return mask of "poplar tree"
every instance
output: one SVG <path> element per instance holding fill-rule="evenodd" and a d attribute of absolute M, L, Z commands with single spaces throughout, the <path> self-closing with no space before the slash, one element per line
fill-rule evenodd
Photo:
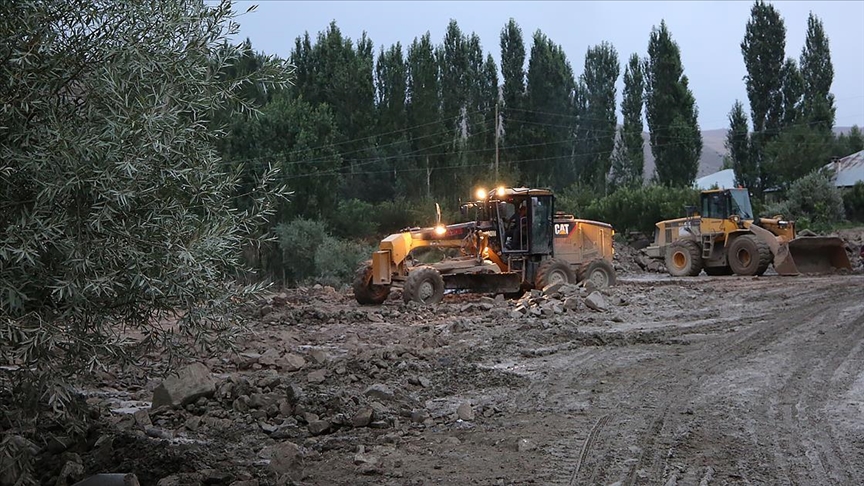
<path fill-rule="evenodd" d="M 637 53 L 632 53 L 624 72 L 624 82 L 623 97 L 621 108 L 623 122 L 618 143 L 613 160 L 613 187 L 639 186 L 643 184 L 644 176 L 644 166 L 643 111 L 644 79 L 642 62 Z"/>
<path fill-rule="evenodd" d="M 651 148 L 655 161 L 655 178 L 660 184 L 672 186 L 691 186 L 699 169 L 699 160 L 702 148 L 702 138 L 698 123 L 698 110 L 680 59 L 680 48 L 672 39 L 666 24 L 662 21 L 660 27 L 653 28 L 650 37 L 648 49 L 648 57 L 645 68 L 646 82 L 646 109 L 650 136 Z"/>

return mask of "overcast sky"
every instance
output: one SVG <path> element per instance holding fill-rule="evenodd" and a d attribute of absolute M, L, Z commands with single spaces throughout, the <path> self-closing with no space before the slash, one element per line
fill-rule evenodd
<path fill-rule="evenodd" d="M 477 32 L 485 51 L 492 54 L 500 68 L 500 32 L 510 17 L 514 18 L 522 30 L 528 54 L 533 32 L 540 29 L 552 40 L 562 46 L 577 76 L 583 71 L 584 55 L 588 48 L 603 41 L 610 41 L 618 51 L 622 68 L 632 52 L 645 56 L 651 27 L 665 19 L 673 37 L 681 48 L 683 66 L 698 105 L 700 126 L 704 130 L 728 126 L 727 115 L 736 98 L 748 105 L 743 77 L 746 73 L 740 49 L 752 1 L 571 1 L 395 1 L 296 1 L 262 0 L 256 2 L 238 1 L 237 9 L 243 11 L 251 4 L 258 4 L 258 10 L 240 17 L 240 36 L 250 38 L 254 49 L 285 57 L 289 56 L 296 37 L 308 31 L 313 38 L 334 19 L 344 35 L 357 40 L 365 29 L 378 51 L 398 41 L 406 48 L 413 40 L 428 31 L 436 44 L 442 42 L 445 29 L 450 19 L 455 19 L 464 33 Z M 864 125 L 864 1 L 772 1 L 784 19 L 787 31 L 786 55 L 799 59 L 806 32 L 807 17 L 811 9 L 823 22 L 829 39 L 835 75 L 832 89 L 837 105 L 836 126 Z M 619 119 L 623 81 L 618 77 Z"/>

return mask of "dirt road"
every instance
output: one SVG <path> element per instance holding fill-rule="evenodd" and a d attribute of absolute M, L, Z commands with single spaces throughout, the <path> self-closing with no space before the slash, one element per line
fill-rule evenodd
<path fill-rule="evenodd" d="M 240 355 L 201 357 L 216 382 L 214 394 L 176 410 L 149 410 L 153 390 L 159 383 L 146 366 L 133 373 L 103 377 L 90 402 L 102 404 L 106 427 L 78 452 L 86 472 L 135 472 L 143 484 L 336 484 L 340 485 L 511 484 L 611 485 L 652 484 L 863 484 L 864 472 L 864 274 L 823 277 L 706 277 L 675 279 L 653 273 L 623 276 L 620 285 L 592 297 L 582 288 L 508 302 L 480 296 L 450 295 L 436 308 L 406 307 L 395 293 L 383 306 L 359 307 L 350 295 L 325 288 L 291 291 L 259 307 Z M 159 356 L 152 356 L 152 370 L 159 370 Z M 59 468 L 64 463 L 56 459 L 44 461 Z"/>

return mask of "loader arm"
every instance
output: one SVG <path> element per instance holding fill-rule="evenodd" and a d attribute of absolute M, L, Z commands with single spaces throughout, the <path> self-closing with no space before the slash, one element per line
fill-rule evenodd
<path fill-rule="evenodd" d="M 761 219 L 756 222 L 752 221 L 746 221 L 744 226 L 769 246 L 774 257 L 773 263 L 776 272 L 780 275 L 799 275 L 803 273 L 812 273 L 819 274 L 828 273 L 840 269 L 852 270 L 851 262 L 845 250 L 845 243 L 841 238 L 834 236 L 796 236 L 793 223 L 786 223 L 781 226 L 779 221 L 775 219 Z"/>

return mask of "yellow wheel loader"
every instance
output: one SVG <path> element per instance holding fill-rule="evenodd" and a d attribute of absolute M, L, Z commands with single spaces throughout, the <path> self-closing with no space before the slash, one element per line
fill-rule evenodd
<path fill-rule="evenodd" d="M 797 236 L 794 222 L 785 220 L 779 215 L 772 218 L 754 218 L 748 191 L 742 188 L 705 190 L 701 194 L 701 211 L 689 207 L 687 217 L 663 221 L 656 223 L 654 242 L 642 251 L 651 258 L 663 260 L 669 274 L 675 276 L 696 276 L 704 269 L 707 275 L 736 275 L 747 276 L 762 275 L 772 263 L 776 272 L 781 275 L 817 274 L 852 268 L 842 239 L 838 237 Z"/>
<path fill-rule="evenodd" d="M 378 305 L 386 300 L 392 288 L 402 288 L 403 301 L 433 304 L 442 301 L 446 288 L 485 293 L 501 293 L 508 297 L 515 297 L 532 288 L 541 289 L 553 282 L 575 283 L 588 279 L 597 289 L 617 284 L 617 279 L 612 262 L 614 229 L 607 223 L 580 219 L 554 210 L 554 196 L 551 190 L 501 187 L 487 193 L 480 188 L 476 200 L 460 206 L 463 216 L 474 210 L 473 221 L 447 225 L 441 224 L 440 209 L 435 227 L 409 228 L 384 238 L 370 260 L 358 268 L 353 288 L 356 300 L 363 305 Z M 458 249 L 459 256 L 447 258 L 437 263 L 419 265 L 414 257 L 414 250 L 430 247 Z"/>

